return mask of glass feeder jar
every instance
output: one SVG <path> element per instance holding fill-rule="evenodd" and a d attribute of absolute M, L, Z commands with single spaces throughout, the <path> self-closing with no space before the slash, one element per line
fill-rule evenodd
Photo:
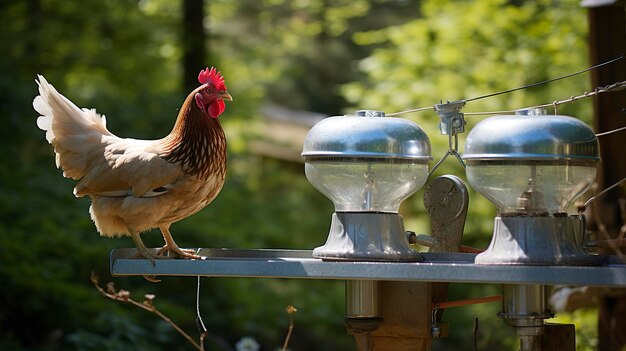
<path fill-rule="evenodd" d="M 546 114 L 544 109 L 520 110 L 516 115 L 494 116 L 479 122 L 468 135 L 463 156 L 468 182 L 476 190 L 496 205 L 498 212 L 495 222 L 493 238 L 487 251 L 477 256 L 476 263 L 493 264 L 535 264 L 539 265 L 588 263 L 594 260 L 582 251 L 581 244 L 584 228 L 584 216 L 569 215 L 568 210 L 574 201 L 592 185 L 595 179 L 597 164 L 600 160 L 598 142 L 594 132 L 584 122 L 572 117 Z"/>
<path fill-rule="evenodd" d="M 314 250 L 313 257 L 334 260 L 419 260 L 420 255 L 410 248 L 399 212 L 400 203 L 423 186 L 428 176 L 428 162 L 431 158 L 429 139 L 418 125 L 405 119 L 386 117 L 380 111 L 357 111 L 356 116 L 340 116 L 326 118 L 314 126 L 306 136 L 302 154 L 305 160 L 305 174 L 310 183 L 333 202 L 335 207 L 328 239 L 325 245 Z"/>

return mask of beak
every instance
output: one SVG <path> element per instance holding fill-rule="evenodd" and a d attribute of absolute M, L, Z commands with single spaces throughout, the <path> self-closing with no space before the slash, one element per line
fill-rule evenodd
<path fill-rule="evenodd" d="M 233 99 L 231 95 L 227 92 L 224 92 L 219 94 L 219 98 L 229 101 L 233 101 Z"/>

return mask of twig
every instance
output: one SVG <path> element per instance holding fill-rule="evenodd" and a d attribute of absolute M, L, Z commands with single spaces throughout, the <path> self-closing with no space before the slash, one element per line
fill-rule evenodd
<path fill-rule="evenodd" d="M 618 201 L 618 206 L 620 210 L 620 216 L 622 223 L 622 227 L 621 225 L 617 238 L 613 240 L 616 242 L 621 243 L 621 245 L 617 244 L 614 246 L 621 247 L 626 247 L 626 237 L 625 239 L 626 233 L 626 199 L 620 198 Z M 618 250 L 617 253 L 625 262 L 626 259 L 623 255 L 621 250 Z"/>
<path fill-rule="evenodd" d="M 101 287 L 99 285 L 99 278 L 96 274 L 92 272 L 91 277 L 91 281 L 99 292 L 105 297 L 117 301 L 128 303 L 144 310 L 155 314 L 160 318 L 171 326 L 191 344 L 197 350 L 204 351 L 203 343 L 204 333 L 200 338 L 201 344 L 196 343 L 191 336 L 186 333 L 175 323 L 156 308 L 153 304 L 153 300 L 155 299 L 155 295 L 151 294 L 146 294 L 145 296 L 146 300 L 142 302 L 135 301 L 130 296 L 130 292 L 122 289 L 116 292 L 113 282 L 108 282 L 106 291 Z"/>
<path fill-rule="evenodd" d="M 597 207 L 595 203 L 591 202 L 591 212 L 597 227 L 600 240 L 606 242 L 607 245 L 618 257 L 624 261 L 626 261 L 626 258 L 619 248 L 616 246 L 611 237 L 606 226 L 600 217 L 600 212 Z M 600 193 L 591 199 L 594 199 L 608 190 L 606 189 Z M 588 200 L 583 206 L 583 208 L 587 206 L 590 201 Z M 617 183 L 618 185 L 626 179 L 626 178 L 623 179 L 623 180 Z M 594 186 L 598 186 L 595 183 Z"/>
<path fill-rule="evenodd" d="M 582 208 L 583 212 L 585 208 L 592 202 L 597 198 L 603 195 L 613 189 L 617 187 L 626 182 L 626 177 L 612 185 L 593 196 L 585 202 L 582 206 Z M 580 208 L 579 211 L 580 213 Z"/>
<path fill-rule="evenodd" d="M 479 328 L 479 321 L 477 316 L 474 317 L 473 332 L 473 349 L 474 351 L 478 351 L 477 342 L 477 336 Z"/>
<path fill-rule="evenodd" d="M 290 323 L 286 337 L 283 346 L 281 350 L 286 351 L 289 343 L 292 332 L 294 326 L 294 322 L 293 315 L 297 310 L 294 306 L 290 305 L 288 305 L 286 309 L 286 310 L 289 315 L 290 319 Z"/>

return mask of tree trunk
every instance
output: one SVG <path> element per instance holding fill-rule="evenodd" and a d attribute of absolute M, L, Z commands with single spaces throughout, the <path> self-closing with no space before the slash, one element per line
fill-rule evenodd
<path fill-rule="evenodd" d="M 183 88 L 185 94 L 193 90 L 199 85 L 197 77 L 199 71 L 207 66 L 205 45 L 208 40 L 208 36 L 205 31 L 203 22 L 205 15 L 205 8 L 203 0 L 183 0 L 182 5 L 183 9 L 182 24 L 182 38 L 183 60 L 184 82 Z"/>
<path fill-rule="evenodd" d="M 591 64 L 594 65 L 617 57 L 626 53 L 626 8 L 622 5 L 594 7 L 588 9 L 590 56 Z M 621 350 L 626 344 L 626 295 L 618 294 L 614 296 L 606 296 L 601 300 L 598 325 L 599 351 Z M 603 161 L 597 179 L 600 191 L 626 177 L 626 163 L 623 155 L 626 148 L 626 134 L 622 132 L 599 138 Z M 626 90 L 616 92 L 601 94 L 594 98 L 594 127 L 597 132 L 609 131 L 626 125 Z M 598 230 L 598 239 L 610 239 L 602 236 L 616 237 L 623 223 L 620 214 L 619 201 L 626 197 L 622 188 L 618 188 L 598 199 L 592 207 L 597 227 L 606 226 L 606 230 Z M 591 78 L 593 87 L 603 86 L 626 80 L 626 59 L 593 71 Z M 612 249 L 604 254 L 615 254 Z"/>

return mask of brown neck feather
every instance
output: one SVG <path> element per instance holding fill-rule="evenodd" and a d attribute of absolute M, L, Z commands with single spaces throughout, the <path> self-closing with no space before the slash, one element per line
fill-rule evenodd
<path fill-rule="evenodd" d="M 187 174 L 193 174 L 203 178 L 215 173 L 225 174 L 226 160 L 226 141 L 224 133 L 218 118 L 212 118 L 198 108 L 194 100 L 198 88 L 188 95 L 180 110 L 175 124 L 169 135 L 163 139 L 163 145 L 165 149 L 164 159 L 170 162 L 179 162 Z"/>

